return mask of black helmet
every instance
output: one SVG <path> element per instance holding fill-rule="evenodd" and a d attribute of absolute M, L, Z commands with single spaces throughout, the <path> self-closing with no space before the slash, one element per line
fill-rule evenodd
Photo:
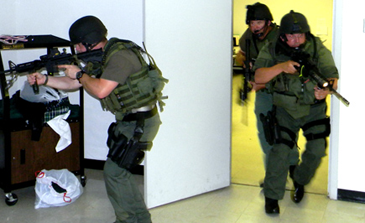
<path fill-rule="evenodd" d="M 70 41 L 74 44 L 80 43 L 91 44 L 99 43 L 106 36 L 107 30 L 103 23 L 96 17 L 94 16 L 86 16 L 79 19 L 72 24 L 69 30 L 69 33 Z"/>
<path fill-rule="evenodd" d="M 305 33 L 310 32 L 310 28 L 307 21 L 306 17 L 303 14 L 295 12 L 292 10 L 291 9 L 290 13 L 286 14 L 281 20 L 280 26 L 279 31 L 280 29 L 280 33 L 286 34 L 301 33 Z"/>
<path fill-rule="evenodd" d="M 251 20 L 263 20 L 272 21 L 273 19 L 272 15 L 268 7 L 265 5 L 258 2 L 253 5 L 247 5 L 247 6 L 246 24 L 249 24 Z"/>

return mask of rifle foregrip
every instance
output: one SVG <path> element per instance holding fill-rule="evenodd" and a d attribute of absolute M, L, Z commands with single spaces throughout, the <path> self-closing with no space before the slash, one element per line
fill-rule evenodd
<path fill-rule="evenodd" d="M 33 85 L 32 84 L 33 91 L 35 94 L 39 94 L 39 87 L 37 81 L 37 79 Z"/>

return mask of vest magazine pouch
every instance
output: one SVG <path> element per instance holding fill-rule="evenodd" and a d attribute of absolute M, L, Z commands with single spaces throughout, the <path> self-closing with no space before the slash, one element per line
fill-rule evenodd
<path fill-rule="evenodd" d="M 118 100 L 115 94 L 111 93 L 106 97 L 100 100 L 102 108 L 105 110 L 109 111 L 113 113 L 114 113 L 122 108 L 118 101 Z"/>
<path fill-rule="evenodd" d="M 162 72 L 157 68 L 153 69 L 150 69 L 148 74 L 149 76 L 152 80 L 153 84 L 153 88 L 154 88 L 156 92 L 161 92 L 163 89 L 165 85 L 168 81 L 168 79 L 167 79 L 162 76 Z"/>
<path fill-rule="evenodd" d="M 117 85 L 112 94 L 101 100 L 103 109 L 109 111 L 118 116 L 116 120 L 120 120 L 124 117 L 119 113 L 127 113 L 132 111 L 132 109 L 154 104 L 159 103 L 160 111 L 163 111 L 164 104 L 161 99 L 167 99 L 167 96 L 162 96 L 162 92 L 161 92 L 168 80 L 162 76 L 162 73 L 157 66 L 152 56 L 145 50 L 132 41 L 114 38 L 111 38 L 108 42 L 104 49 L 104 53 L 102 61 L 102 70 L 109 61 L 111 57 L 117 52 L 123 50 L 131 50 L 138 58 L 142 66 L 141 70 L 129 75 L 125 83 Z M 148 61 L 145 60 L 146 57 Z"/>
<path fill-rule="evenodd" d="M 301 104 L 313 104 L 316 99 L 315 98 L 314 93 L 313 95 L 313 90 L 317 84 L 311 81 L 308 81 L 304 86 L 302 94 L 303 94 L 301 102 Z"/>
<path fill-rule="evenodd" d="M 119 110 L 121 107 L 121 105 L 119 101 L 118 100 L 117 96 L 114 94 L 110 94 L 108 98 L 110 99 L 109 103 L 111 103 L 113 107 L 114 108 L 116 109 L 114 110 Z"/>
<path fill-rule="evenodd" d="M 140 93 L 144 95 L 153 93 L 153 84 L 151 78 L 150 79 L 147 75 L 146 77 L 139 81 L 137 84 L 138 89 Z"/>

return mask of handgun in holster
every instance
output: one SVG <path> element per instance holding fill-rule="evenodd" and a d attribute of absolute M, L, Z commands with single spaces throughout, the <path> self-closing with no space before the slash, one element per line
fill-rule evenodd
<path fill-rule="evenodd" d="M 263 125 L 264 132 L 266 140 L 267 141 L 269 145 L 273 145 L 274 143 L 279 141 L 281 138 L 280 127 L 275 116 L 275 108 L 272 109 L 274 110 L 268 112 L 266 116 L 262 113 L 260 115 L 260 119 Z"/>
<path fill-rule="evenodd" d="M 121 134 L 116 135 L 115 133 L 116 123 L 112 123 L 109 128 L 108 131 L 109 136 L 107 142 L 109 149 L 108 157 L 120 167 L 129 170 L 138 165 L 143 161 L 146 150 L 150 150 L 152 146 L 152 142 L 141 142 L 140 139 L 143 133 L 143 124 L 137 124 L 134 133 L 133 137 L 129 140 L 125 135 Z"/>

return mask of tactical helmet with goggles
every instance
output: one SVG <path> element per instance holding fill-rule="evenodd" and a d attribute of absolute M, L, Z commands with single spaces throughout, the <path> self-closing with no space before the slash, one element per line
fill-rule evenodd
<path fill-rule="evenodd" d="M 72 24 L 69 30 L 69 34 L 70 40 L 73 44 L 83 43 L 85 45 L 91 45 L 97 43 L 98 43 L 104 39 L 106 35 L 107 31 L 106 27 L 104 25 L 97 17 L 93 16 L 86 16 L 79 19 Z"/>
<path fill-rule="evenodd" d="M 253 5 L 247 5 L 246 23 L 247 25 L 249 24 L 251 20 L 261 20 L 272 21 L 273 19 L 272 15 L 268 7 L 265 5 L 258 2 Z"/>
<path fill-rule="evenodd" d="M 310 32 L 310 28 L 307 21 L 306 17 L 303 14 L 295 12 L 292 10 L 291 9 L 290 13 L 286 14 L 281 20 L 280 26 L 279 30 L 281 34 L 289 34 L 302 33 L 306 33 Z"/>

